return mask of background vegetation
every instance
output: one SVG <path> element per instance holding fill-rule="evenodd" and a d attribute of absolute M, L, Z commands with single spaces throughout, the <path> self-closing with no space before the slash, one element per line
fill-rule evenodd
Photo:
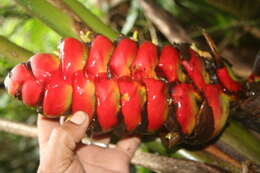
<path fill-rule="evenodd" d="M 239 0 L 198 0 L 194 1 L 190 0 L 156 0 L 157 5 L 173 16 L 185 30 L 190 38 L 198 43 L 203 49 L 208 49 L 201 32 L 200 27 L 205 28 L 216 42 L 222 55 L 230 60 L 234 65 L 235 71 L 242 77 L 247 76 L 250 72 L 251 67 L 260 45 L 260 15 L 259 11 L 260 5 L 260 0 L 254 0 L 247 1 Z M 63 34 L 46 25 L 46 21 L 38 19 L 35 14 L 24 8 L 20 4 L 26 3 L 27 0 L 1 0 L 0 5 L 0 35 L 32 52 L 51 52 L 55 51 L 60 40 L 67 33 Z M 157 39 L 159 45 L 168 42 L 167 38 L 154 26 L 146 13 L 139 4 L 137 0 L 79 0 L 83 5 L 89 9 L 103 21 L 119 32 L 131 36 L 135 30 L 139 31 L 140 37 L 144 39 Z M 10 134 L 0 131 L 0 172 L 10 172 L 15 173 L 32 172 L 36 172 L 38 164 L 38 153 L 37 142 L 35 139 L 27 138 Z M 15 99 L 8 96 L 4 89 L 3 80 L 8 71 L 16 64 L 10 61 L 6 55 L 0 53 L 0 117 L 8 119 L 23 122 L 29 124 L 35 124 L 36 118 L 36 111 L 27 107 Z M 174 154 L 165 150 L 162 146 L 157 143 L 142 143 L 143 150 L 163 154 L 171 157 Z M 132 167 L 134 172 L 139 172 L 148 173 L 152 171 L 138 167 Z"/>

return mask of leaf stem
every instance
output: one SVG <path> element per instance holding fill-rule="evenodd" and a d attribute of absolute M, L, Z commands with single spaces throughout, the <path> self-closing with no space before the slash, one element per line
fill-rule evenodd
<path fill-rule="evenodd" d="M 69 37 L 80 38 L 78 28 L 77 22 L 70 16 L 62 11 L 62 10 L 52 5 L 45 0 L 15 0 L 18 4 L 24 7 L 30 14 L 44 22 L 44 23 L 55 31 L 60 35 L 63 37 Z"/>
<path fill-rule="evenodd" d="M 0 59 L 2 58 L 8 62 L 9 63 L 13 65 L 14 65 L 21 62 L 25 61 L 30 57 L 34 54 L 33 53 L 13 43 L 4 37 L 2 36 L 0 36 Z"/>
<path fill-rule="evenodd" d="M 96 16 L 88 9 L 86 8 L 80 3 L 76 0 L 62 0 L 73 12 L 79 16 L 84 23 L 94 31 L 97 33 L 103 34 L 104 35 L 108 37 L 112 40 L 118 39 L 119 33 L 114 30 L 109 26 L 105 24 Z"/>
<path fill-rule="evenodd" d="M 223 133 L 220 139 L 220 141 L 222 141 L 233 148 L 242 155 L 246 156 L 249 159 L 256 162 L 256 163 L 260 164 L 260 140 L 259 140 L 237 121 L 233 120 L 234 121 L 231 121 L 229 125 L 225 131 L 225 133 Z"/>

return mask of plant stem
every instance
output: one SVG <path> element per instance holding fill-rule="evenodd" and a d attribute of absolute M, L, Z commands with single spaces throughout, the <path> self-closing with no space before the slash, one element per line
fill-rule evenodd
<path fill-rule="evenodd" d="M 138 17 L 139 11 L 139 5 L 137 0 L 132 0 L 130 10 L 129 8 L 128 13 L 126 19 L 126 20 L 121 30 L 121 33 L 125 35 L 127 35 L 133 28 L 136 21 Z"/>
<path fill-rule="evenodd" d="M 80 17 L 83 22 L 94 31 L 98 33 L 102 34 L 108 37 L 112 40 L 118 39 L 119 33 L 115 31 L 109 26 L 105 24 L 96 16 L 88 9 L 86 8 L 80 3 L 76 0 L 62 0 L 76 15 Z"/>
<path fill-rule="evenodd" d="M 38 18 L 51 28 L 57 32 L 57 33 L 63 37 L 72 37 L 80 39 L 80 31 L 86 31 L 87 28 L 91 28 L 95 32 L 100 33 L 108 37 L 112 40 L 118 39 L 119 34 L 110 27 L 105 24 L 97 17 L 93 14 L 86 8 L 82 4 L 75 0 L 64 0 L 60 1 L 52 0 L 48 0 L 52 3 L 50 3 L 46 0 L 16 0 L 16 2 L 25 8 L 29 12 L 34 16 Z"/>
<path fill-rule="evenodd" d="M 184 149 L 180 149 L 175 153 L 171 156 L 179 158 L 184 158 L 196 161 L 204 162 L 210 164 L 215 165 L 219 167 L 223 168 L 231 172 L 235 173 L 239 173 L 241 172 L 241 168 L 237 167 L 233 165 L 228 162 L 226 162 L 215 156 L 211 154 L 204 151 L 191 151 Z"/>
<path fill-rule="evenodd" d="M 9 63 L 13 65 L 14 65 L 21 62 L 26 61 L 27 59 L 33 55 L 33 53 L 13 43 L 4 37 L 2 36 L 0 36 L 0 58 L 2 58 L 6 60 Z"/>
<path fill-rule="evenodd" d="M 225 131 L 225 133 L 223 133 L 220 139 L 220 141 L 222 141 L 227 145 L 231 146 L 233 148 L 239 153 L 242 155 L 246 156 L 249 159 L 256 162 L 256 163 L 260 164 L 260 140 L 259 140 L 246 129 L 238 122 L 233 120 L 234 121 L 231 121 L 229 125 Z"/>
<path fill-rule="evenodd" d="M 235 165 L 232 163 L 216 156 L 215 155 L 202 150 L 195 150 L 197 151 L 184 149 L 179 149 L 175 152 L 176 151 L 167 151 L 163 146 L 159 140 L 154 140 L 156 141 L 146 142 L 145 145 L 150 152 L 155 152 L 161 155 L 166 155 L 170 157 L 178 158 L 183 159 L 187 159 L 201 162 L 206 163 L 217 166 L 217 167 L 224 168 L 224 169 L 234 173 L 240 173 L 241 171 L 241 167 L 239 164 L 239 163 Z"/>
<path fill-rule="evenodd" d="M 79 35 L 78 25 L 76 21 L 69 15 L 65 13 L 60 9 L 52 5 L 45 0 L 15 0 L 16 2 L 22 6 L 32 15 L 36 17 L 42 21 L 56 32 L 63 37 L 69 37 L 80 38 Z"/>

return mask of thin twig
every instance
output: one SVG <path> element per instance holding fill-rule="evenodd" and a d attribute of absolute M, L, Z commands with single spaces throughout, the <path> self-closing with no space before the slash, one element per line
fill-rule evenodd
<path fill-rule="evenodd" d="M 196 172 L 205 173 L 223 173 L 223 171 L 218 168 L 214 167 L 210 165 L 199 162 L 191 161 L 192 160 L 179 159 L 171 158 L 163 156 L 159 156 L 154 154 L 148 153 L 143 152 L 138 150 L 131 161 L 131 163 L 137 165 L 145 167 L 157 172 L 164 173 L 192 173 Z M 27 137 L 36 138 L 38 132 L 36 127 L 34 126 L 27 125 L 22 123 L 14 122 L 9 120 L 1 119 L 0 117 L 0 130 L 3 131 L 10 133 Z M 108 146 L 112 148 L 115 147 L 112 143 Z"/>
<path fill-rule="evenodd" d="M 0 118 L 0 130 L 3 131 L 10 133 L 27 137 L 36 138 L 38 132 L 36 127 L 34 126 L 27 125 L 22 123 L 15 122 L 8 120 L 7 120 Z"/>

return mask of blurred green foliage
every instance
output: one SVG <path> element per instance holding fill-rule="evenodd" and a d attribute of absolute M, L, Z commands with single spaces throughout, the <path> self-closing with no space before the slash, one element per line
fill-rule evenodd
<path fill-rule="evenodd" d="M 221 1 L 216 5 L 213 0 L 198 0 L 194 1 L 188 0 L 155 0 L 163 8 L 164 8 L 177 18 L 183 26 L 189 33 L 192 38 L 197 39 L 203 39 L 198 27 L 206 28 L 216 41 L 220 42 L 224 40 L 228 40 L 226 46 L 236 47 L 238 49 L 246 44 L 252 44 L 254 48 L 260 45 L 259 38 L 243 28 L 250 26 L 259 30 L 260 20 L 259 8 L 251 8 L 252 6 L 259 7 L 259 0 L 250 1 L 251 5 L 243 6 L 247 1 L 239 1 L 240 5 L 235 5 L 230 1 Z M 40 21 L 29 15 L 26 11 L 16 4 L 14 0 L 1 0 L 0 7 L 0 34 L 6 37 L 15 43 L 33 52 L 52 52 L 57 49 L 57 45 L 61 37 L 56 33 Z M 38 164 L 38 156 L 37 141 L 31 139 L 0 132 L 0 172 L 10 172 L 15 173 L 32 172 L 36 172 Z M 142 32 L 148 32 L 147 20 L 141 10 L 134 6 L 133 13 L 128 13 L 128 9 L 131 8 L 131 0 L 120 1 L 114 4 L 107 0 L 98 1 L 90 0 L 78 0 L 104 21 L 120 31 L 126 25 L 130 25 L 130 30 L 138 29 Z M 35 110 L 26 107 L 20 102 L 8 96 L 4 90 L 4 88 L 0 88 L 0 116 L 12 120 L 19 121 L 30 124 L 34 124 L 36 120 L 36 114 Z M 167 155 L 171 155 L 158 143 L 152 142 L 142 144 L 143 150 Z M 12 66 L 2 59 L 0 54 L 0 82 L 3 82 L 4 77 Z M 151 173 L 146 169 L 138 167 L 133 167 L 132 172 L 145 173 Z M 131 24 L 125 22 L 128 15 L 134 15 L 132 19 L 127 21 L 133 23 Z M 158 33 L 162 42 L 166 41 L 162 34 Z M 224 8 L 228 5 L 231 8 Z M 241 10 L 246 12 L 239 13 Z"/>
<path fill-rule="evenodd" d="M 0 4 L 0 9 L 6 9 L 4 10 L 0 10 L 3 13 L 0 12 L 0 25 L 1 23 L 0 31 L 1 35 L 8 37 L 10 40 L 23 47 L 34 52 L 50 52 L 56 49 L 57 42 L 61 39 L 61 37 L 38 20 L 30 16 L 19 6 L 14 3 L 14 1 L 3 1 L 7 3 Z M 7 15 L 11 13 L 13 11 L 12 15 Z"/>

